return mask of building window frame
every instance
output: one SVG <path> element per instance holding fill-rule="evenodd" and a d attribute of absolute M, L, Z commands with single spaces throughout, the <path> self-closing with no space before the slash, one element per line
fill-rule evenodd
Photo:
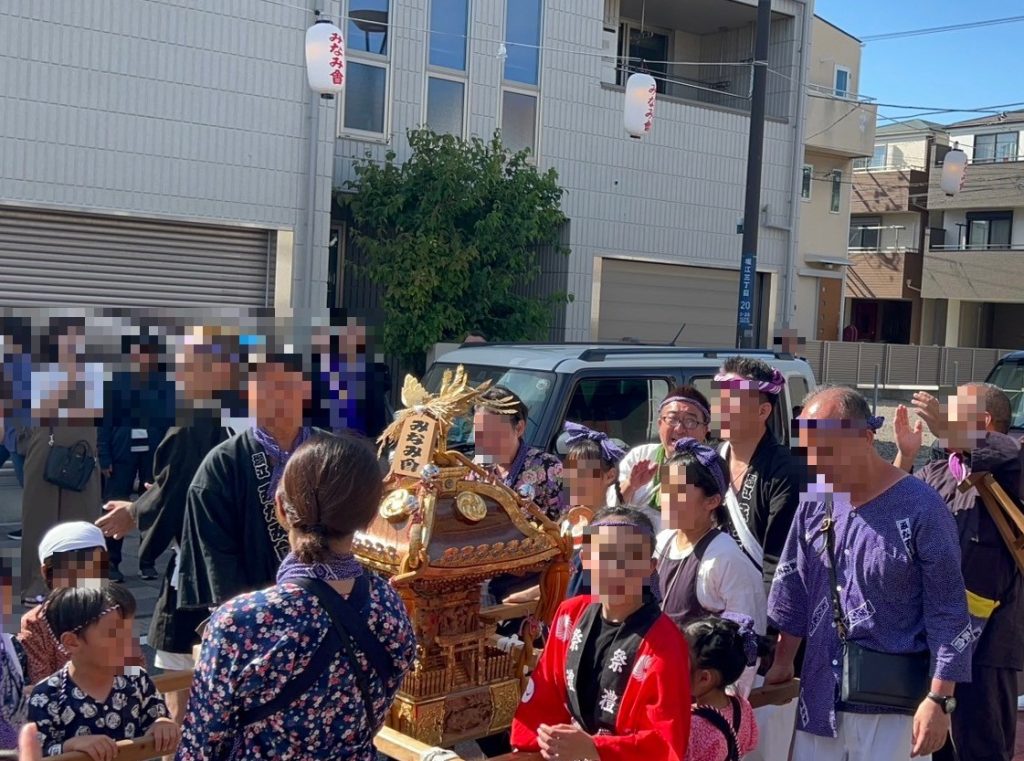
<path fill-rule="evenodd" d="M 348 86 L 338 99 L 336 131 L 337 137 L 357 140 L 367 142 L 390 143 L 392 131 L 392 99 L 393 80 L 392 51 L 393 45 L 391 18 L 396 0 L 388 0 L 388 19 L 386 23 L 387 29 L 385 33 L 387 39 L 386 52 L 382 54 L 357 49 L 346 36 L 345 43 L 346 65 L 353 63 L 384 70 L 384 103 L 382 124 L 383 132 L 376 132 L 346 126 L 345 120 Z M 342 28 L 347 36 L 348 30 L 351 0 L 341 0 L 341 8 Z"/>
<path fill-rule="evenodd" d="M 1020 132 L 1014 131 L 1003 131 L 1005 132 L 975 134 L 972 163 L 1001 163 L 1021 160 L 1020 151 Z M 991 138 L 991 156 L 981 159 L 977 158 L 979 145 L 979 140 Z M 1000 156 L 1000 138 L 1007 138 L 1003 143 L 1013 146 L 1009 156 Z"/>
<path fill-rule="evenodd" d="M 883 219 L 879 216 L 866 216 L 864 217 L 852 217 L 850 221 L 849 246 L 850 250 L 858 252 L 881 252 L 882 236 Z"/>
<path fill-rule="evenodd" d="M 501 86 L 499 87 L 497 109 L 497 124 L 502 134 L 502 140 L 504 144 L 504 102 L 506 93 L 510 93 L 533 97 L 535 101 L 533 132 L 533 141 L 534 145 L 529 158 L 530 162 L 536 164 L 541 154 L 542 142 L 540 126 L 542 122 L 542 103 L 541 94 L 544 78 L 544 53 L 543 44 L 547 17 L 544 0 L 539 0 L 538 36 L 537 83 L 533 84 L 505 78 L 505 61 L 501 65 Z M 508 41 L 508 12 L 515 0 L 506 0 L 502 23 L 501 38 L 507 47 L 521 44 Z"/>
<path fill-rule="evenodd" d="M 641 32 L 666 38 L 666 56 L 662 60 L 667 61 L 673 59 L 675 38 L 673 30 L 641 23 L 641 21 L 626 17 L 620 17 L 618 31 L 616 78 L 615 82 L 619 86 L 625 86 L 627 78 L 634 73 L 645 73 L 655 78 L 658 94 L 667 94 L 669 71 L 668 64 L 662 63 L 633 66 L 630 62 L 634 59 L 629 53 L 630 41 L 633 32 Z M 638 60 L 642 63 L 643 59 Z"/>
<path fill-rule="evenodd" d="M 429 0 L 427 11 L 428 29 L 424 55 L 424 68 L 423 95 L 421 101 L 421 124 L 429 128 L 428 118 L 429 110 L 429 88 L 431 79 L 440 79 L 460 83 L 462 87 L 462 118 L 459 132 L 456 137 L 464 140 L 468 131 L 469 113 L 469 93 L 471 77 L 471 60 L 469 38 L 473 20 L 472 1 L 466 1 L 466 34 L 464 38 L 465 54 L 465 66 L 462 70 L 430 63 L 431 50 L 430 37 L 433 32 L 431 19 L 435 0 Z"/>
<path fill-rule="evenodd" d="M 802 168 L 801 191 L 801 200 L 804 202 L 811 202 L 813 195 L 814 169 L 813 164 L 804 164 Z"/>
<path fill-rule="evenodd" d="M 830 171 L 831 186 L 830 213 L 835 214 L 841 213 L 842 203 L 842 194 L 843 174 L 842 170 L 834 169 Z"/>
<path fill-rule="evenodd" d="M 850 67 L 836 63 L 835 65 L 833 79 L 833 92 L 836 98 L 845 99 L 851 98 L 853 93 L 853 88 L 852 71 Z M 840 73 L 845 73 L 846 77 L 845 89 L 839 88 L 839 79 Z"/>
<path fill-rule="evenodd" d="M 1014 214 L 1012 210 L 992 210 L 990 211 L 977 211 L 967 212 L 965 220 L 966 224 L 966 249 L 971 250 L 996 250 L 1004 248 L 1008 249 L 1012 246 L 1013 238 L 1013 220 Z M 1006 242 L 992 242 L 993 227 L 992 222 L 1008 222 Z M 980 222 L 988 223 L 984 242 L 973 240 L 974 223 Z"/>

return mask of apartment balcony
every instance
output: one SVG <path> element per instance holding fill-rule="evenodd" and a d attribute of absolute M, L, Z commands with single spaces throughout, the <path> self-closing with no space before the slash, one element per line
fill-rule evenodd
<path fill-rule="evenodd" d="M 830 89 L 810 85 L 807 92 L 805 145 L 817 151 L 845 158 L 855 158 L 872 156 L 874 148 L 875 126 L 878 107 L 866 99 L 860 99 L 855 96 L 840 97 Z"/>
<path fill-rule="evenodd" d="M 847 251 L 851 265 L 847 271 L 847 296 L 853 298 L 878 299 L 914 299 L 920 295 L 922 272 L 922 255 L 917 249 L 892 247 L 875 249 L 852 248 Z"/>
<path fill-rule="evenodd" d="M 930 211 L 983 209 L 1017 207 L 1021 206 L 1024 199 L 1024 155 L 995 162 L 973 163 L 968 165 L 961 190 L 954 196 L 947 196 L 940 187 L 941 163 L 931 173 L 928 192 L 928 207 Z"/>
<path fill-rule="evenodd" d="M 851 199 L 851 214 L 874 214 L 924 211 L 924 205 L 929 191 L 927 171 L 912 169 L 878 168 L 856 171 L 853 175 L 853 185 Z"/>
<path fill-rule="evenodd" d="M 961 247 L 960 246 L 932 245 L 924 259 L 921 292 L 922 298 L 937 299 L 952 299 L 987 302 L 1024 302 L 1024 244 L 1001 245 Z"/>

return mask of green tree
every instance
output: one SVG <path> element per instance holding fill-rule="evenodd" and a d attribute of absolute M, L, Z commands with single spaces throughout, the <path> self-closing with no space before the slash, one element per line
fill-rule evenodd
<path fill-rule="evenodd" d="M 411 157 L 403 163 L 396 162 L 396 154 L 389 151 L 383 164 L 364 157 L 354 162 L 355 179 L 345 185 L 353 194 L 341 199 L 352 211 L 354 241 L 366 255 L 366 271 L 371 281 L 381 286 L 386 317 L 383 333 L 384 350 L 407 359 L 418 358 L 436 342 L 458 340 L 471 330 L 481 330 L 492 340 L 535 340 L 544 336 L 552 306 L 571 298 L 564 293 L 542 298 L 525 298 L 519 289 L 539 275 L 538 249 L 546 245 L 568 253 L 557 241 L 565 217 L 560 208 L 562 191 L 554 168 L 540 173 L 528 160 L 528 152 L 511 153 L 504 148 L 497 132 L 488 143 L 477 138 L 467 141 L 425 130 L 409 131 Z"/>

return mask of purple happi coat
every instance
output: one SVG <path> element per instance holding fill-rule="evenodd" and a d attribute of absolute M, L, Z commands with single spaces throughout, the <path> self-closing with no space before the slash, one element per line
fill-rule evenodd
<path fill-rule="evenodd" d="M 971 643 L 976 635 L 969 620 L 956 525 L 944 502 L 930 486 L 908 476 L 871 501 L 853 510 L 848 494 L 835 494 L 833 512 L 836 523 L 837 577 L 850 640 L 872 650 L 891 653 L 931 652 L 934 678 L 955 681 L 971 680 Z M 825 513 L 825 500 L 804 493 L 775 575 L 769 599 L 769 619 L 779 630 L 807 640 L 798 711 L 798 728 L 812 734 L 834 738 L 837 733 L 836 710 L 855 710 L 838 703 L 842 671 L 842 648 L 833 620 L 825 538 L 821 528 Z"/>

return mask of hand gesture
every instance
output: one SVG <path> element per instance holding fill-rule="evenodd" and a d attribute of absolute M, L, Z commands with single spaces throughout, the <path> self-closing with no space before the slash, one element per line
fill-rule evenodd
<path fill-rule="evenodd" d="M 161 718 L 156 720 L 146 735 L 154 738 L 154 748 L 157 753 L 166 754 L 173 752 L 176 748 L 180 737 L 180 731 L 176 723 L 172 720 L 168 718 Z"/>
<path fill-rule="evenodd" d="M 547 761 L 554 759 L 561 761 L 582 761 L 586 759 L 598 759 L 599 755 L 592 737 L 580 728 L 567 724 L 562 724 L 551 726 L 541 724 L 538 728 L 538 740 L 542 757 Z"/>
<path fill-rule="evenodd" d="M 902 404 L 897 407 L 894 420 L 894 432 L 897 446 L 901 457 L 912 463 L 922 446 L 923 421 L 919 418 L 911 428 L 908 408 Z"/>
<path fill-rule="evenodd" d="M 627 504 L 631 502 L 637 491 L 651 482 L 658 469 L 658 464 L 649 460 L 641 460 L 632 466 L 629 476 L 620 486 L 624 499 Z"/>
<path fill-rule="evenodd" d="M 935 701 L 926 698 L 919 707 L 913 719 L 912 750 L 912 757 L 929 756 L 943 747 L 950 729 L 950 718 Z"/>
<path fill-rule="evenodd" d="M 916 392 L 913 398 L 912 403 L 916 410 L 918 415 L 924 422 L 935 437 L 942 440 L 946 439 L 947 414 L 937 398 L 926 392 Z"/>
<path fill-rule="evenodd" d="M 64 752 L 78 751 L 83 752 L 93 761 L 112 761 L 118 753 L 118 748 L 114 740 L 104 735 L 85 735 L 74 737 L 64 742 L 63 747 Z"/>
<path fill-rule="evenodd" d="M 128 501 L 107 501 L 102 507 L 106 514 L 96 521 L 96 525 L 101 529 L 105 537 L 110 537 L 116 539 L 122 539 L 136 526 L 130 510 L 132 503 Z"/>

